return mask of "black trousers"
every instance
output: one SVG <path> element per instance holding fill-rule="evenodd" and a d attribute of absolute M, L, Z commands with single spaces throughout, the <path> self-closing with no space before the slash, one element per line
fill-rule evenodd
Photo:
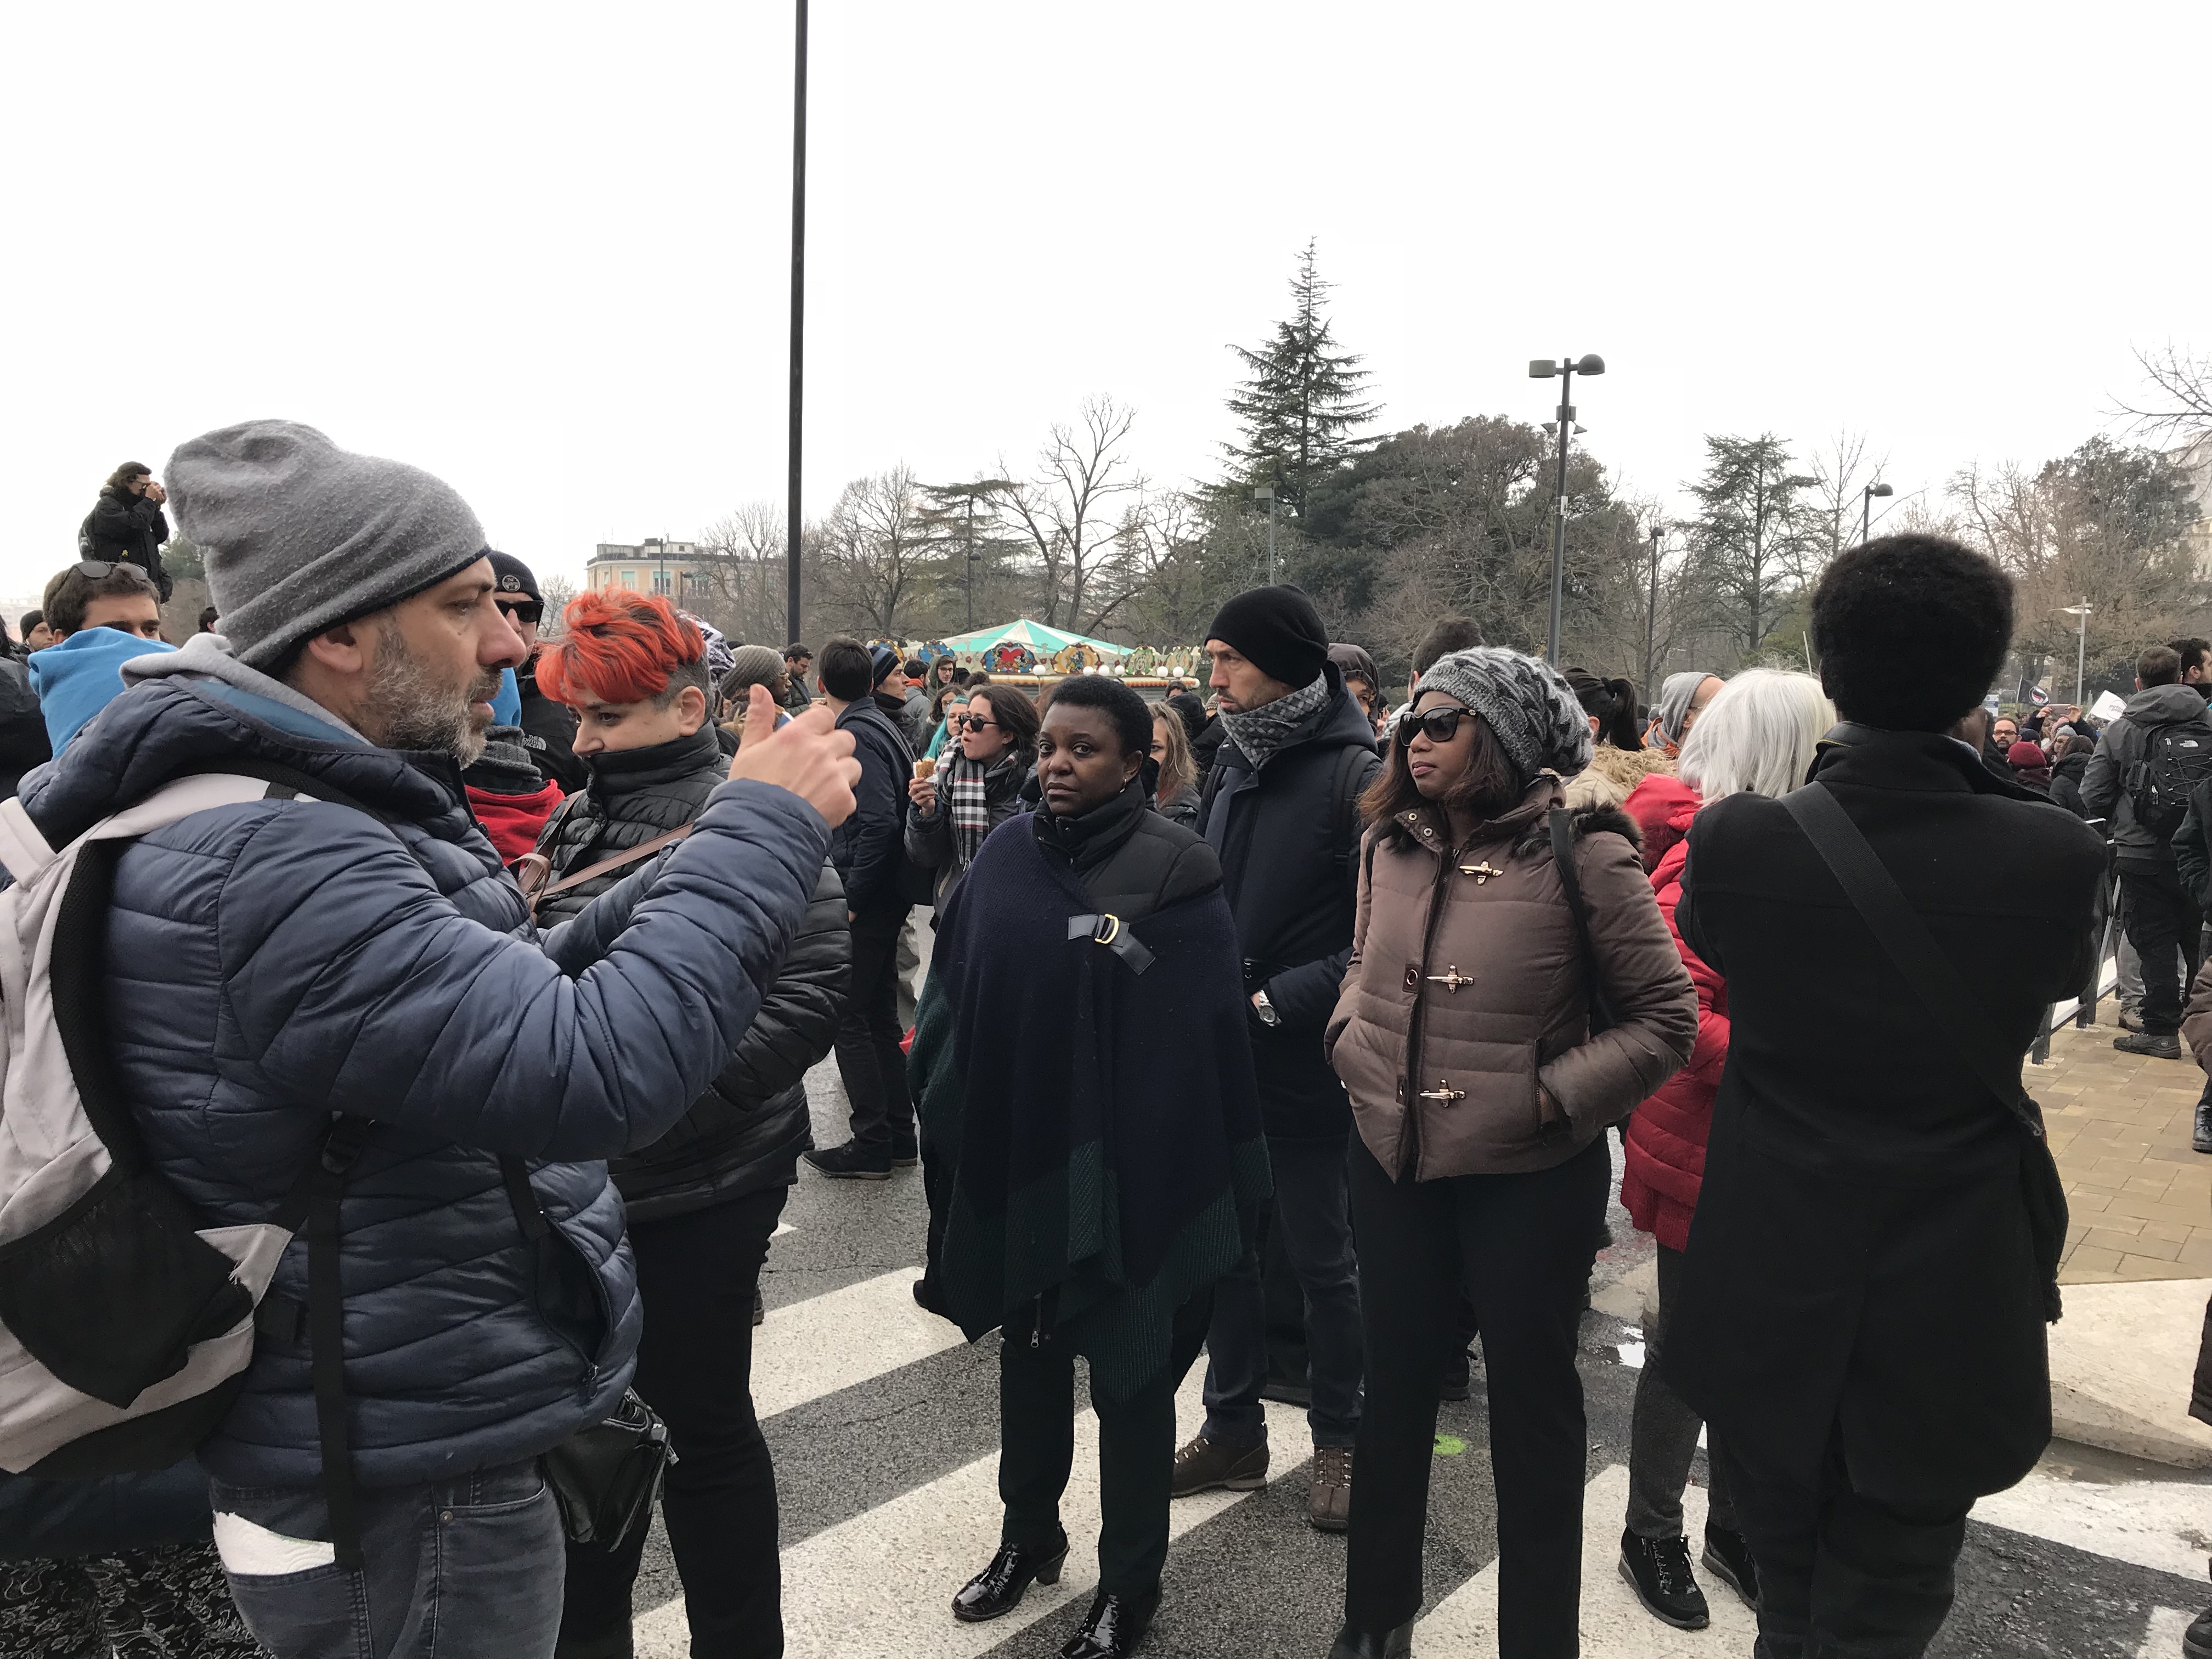
<path fill-rule="evenodd" d="M 1440 1383 L 1445 1359 L 1459 1334 L 1462 1285 L 1479 1325 L 1487 1382 L 1499 1553 L 1500 1659 L 1570 1659 L 1577 1653 L 1586 1430 L 1582 1388 L 1575 1364 L 1581 1308 L 1611 1176 L 1601 1139 L 1547 1171 L 1393 1182 L 1356 1137 L 1349 1158 L 1350 1193 L 1361 1269 L 1367 1395 L 1356 1447 L 1348 1548 L 1346 1623 L 1355 1631 L 1380 1633 L 1412 1620 L 1422 1602 L 1422 1552 Z"/>
<path fill-rule="evenodd" d="M 2186 987 L 2177 969 L 2176 949 L 2186 958 L 2188 981 L 2193 981 L 2199 965 L 2203 918 L 2194 898 L 2184 890 L 2175 868 L 2123 864 L 2119 867 L 2128 936 L 2140 955 L 2143 985 L 2142 1024 L 2145 1032 L 2171 1035 L 2179 1031 Z"/>
<path fill-rule="evenodd" d="M 1169 1364 L 1158 1377 L 1131 1398 L 1116 1402 L 1103 1397 L 1093 1382 L 1092 1400 L 1098 1417 L 1102 1527 L 1097 1552 L 1102 1589 L 1123 1595 L 1145 1595 L 1158 1589 L 1169 1545 L 1170 1490 L 1176 1443 L 1175 1395 L 1203 1342 L 1212 1311 L 1211 1289 L 1191 1297 L 1175 1316 Z M 1064 1539 L 1058 1504 L 1073 1468 L 1073 1352 L 1061 1341 L 1032 1345 L 1028 1321 L 1009 1323 L 1002 1334 L 1000 1385 L 1002 1542 L 1049 1554 Z"/>
<path fill-rule="evenodd" d="M 1948 1615 L 1954 1596 L 1954 1568 L 1963 1543 L 1967 1507 L 1897 1505 L 1875 1501 L 1851 1491 L 1839 1431 L 1814 1486 L 1748 1464 L 1718 1440 L 1711 1448 L 1717 1467 L 1724 1462 L 1742 1531 L 1758 1567 L 1760 1588 L 1759 1659 L 1919 1659 Z"/>
<path fill-rule="evenodd" d="M 753 1299 L 765 1255 L 789 1189 L 778 1187 L 708 1208 L 630 1227 L 644 1319 L 634 1388 L 666 1421 L 677 1460 L 668 1470 L 660 1510 L 683 1583 L 694 1659 L 778 1659 L 784 1653 L 775 1472 L 749 1389 Z M 631 1597 L 647 1529 L 640 1527 L 621 1551 L 569 1547 L 559 1659 L 626 1659 L 630 1653 Z"/>
<path fill-rule="evenodd" d="M 871 1154 L 889 1157 L 896 1144 L 913 1141 L 915 1121 L 908 1093 L 897 1006 L 897 944 L 908 907 L 858 912 L 851 923 L 851 973 L 849 996 L 834 1041 L 835 1054 L 849 1102 L 853 1139 Z"/>

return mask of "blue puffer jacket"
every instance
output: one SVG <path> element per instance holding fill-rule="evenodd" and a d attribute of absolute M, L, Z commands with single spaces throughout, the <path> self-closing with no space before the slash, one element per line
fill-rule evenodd
<path fill-rule="evenodd" d="M 631 1376 L 641 1317 L 621 1203 L 599 1159 L 658 1139 L 728 1061 L 806 907 L 829 842 L 822 817 L 791 793 L 752 782 L 722 786 L 599 962 L 571 980 L 545 952 L 492 848 L 470 817 L 451 761 L 381 750 L 314 717 L 304 698 L 207 648 L 133 663 L 148 678 L 110 703 L 58 760 L 27 775 L 20 796 L 54 846 L 171 777 L 245 757 L 297 769 L 390 819 L 328 802 L 268 800 L 203 811 L 131 844 L 118 859 L 108 934 L 107 1006 L 122 1077 L 155 1165 L 204 1216 L 222 1225 L 266 1219 L 338 1109 L 376 1121 L 342 1212 L 346 1390 L 357 1479 L 372 1487 L 430 1481 L 538 1453 L 607 1413 Z M 307 1346 L 263 1337 L 238 1401 L 201 1454 L 218 1478 L 244 1486 L 311 1486 L 320 1474 Z M 501 1155 L 522 1158 L 551 1234 L 529 1246 L 501 1180 Z M 295 1243 L 279 1267 L 273 1290 L 305 1302 L 306 1247 Z"/>

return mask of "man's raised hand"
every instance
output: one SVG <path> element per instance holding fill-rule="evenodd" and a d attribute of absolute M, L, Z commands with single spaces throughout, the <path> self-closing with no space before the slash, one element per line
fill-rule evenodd
<path fill-rule="evenodd" d="M 732 780 L 750 779 L 789 789 L 815 808 L 834 828 L 855 810 L 854 789 L 861 773 L 851 734 L 835 729 L 829 709 L 817 707 L 797 716 L 779 732 L 775 726 L 780 710 L 764 685 L 750 686 L 743 738 L 727 774 Z"/>

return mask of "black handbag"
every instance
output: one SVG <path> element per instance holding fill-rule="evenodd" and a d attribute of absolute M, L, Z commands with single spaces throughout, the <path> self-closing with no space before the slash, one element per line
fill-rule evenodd
<path fill-rule="evenodd" d="M 612 1550 L 647 1522 L 672 1454 L 665 1425 L 634 1391 L 626 1391 L 615 1413 L 604 1421 L 579 1431 L 544 1455 L 546 1478 L 554 1492 L 569 1543 Z"/>
<path fill-rule="evenodd" d="M 2020 1158 L 2020 1180 L 2048 1322 L 2057 1322 L 2063 1310 L 2057 1276 L 2069 1216 L 2063 1185 L 2049 1146 L 2040 1109 L 2021 1083 L 2019 1054 L 2002 1057 L 1995 1034 L 1969 1000 L 1970 989 L 1870 845 L 1830 790 L 1816 781 L 1784 796 L 1783 802 L 1937 1025 L 1952 1036 L 1972 1070 L 2015 1119 L 2028 1139 Z"/>

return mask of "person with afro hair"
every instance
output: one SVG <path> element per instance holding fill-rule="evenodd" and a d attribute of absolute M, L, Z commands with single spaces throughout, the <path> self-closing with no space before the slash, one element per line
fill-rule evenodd
<path fill-rule="evenodd" d="M 2010 580 L 1990 560 L 1944 538 L 1901 534 L 1873 540 L 1836 558 L 1814 592 L 1809 633 L 1823 685 L 1841 718 L 1817 747 L 1808 785 L 1778 798 L 1745 791 L 1710 804 L 1694 818 L 1675 918 L 1682 945 L 1729 987 L 1730 1043 L 1662 1363 L 1680 1395 L 1710 1424 L 1758 1575 L 1762 1652 L 1922 1654 L 1946 1616 L 1970 1505 L 2026 1475 L 2049 1440 L 2051 1419 L 2045 1337 L 2063 1219 L 2046 1148 L 2026 1132 L 2019 1066 L 2051 1002 L 2075 994 L 2089 969 L 2104 848 L 2084 823 L 1990 771 L 1953 729 L 1981 703 L 2007 653 L 2014 616 Z M 1837 871 L 1848 870 L 1884 922 L 1879 933 Z M 1933 967 L 1910 979 L 1891 943 Z"/>

